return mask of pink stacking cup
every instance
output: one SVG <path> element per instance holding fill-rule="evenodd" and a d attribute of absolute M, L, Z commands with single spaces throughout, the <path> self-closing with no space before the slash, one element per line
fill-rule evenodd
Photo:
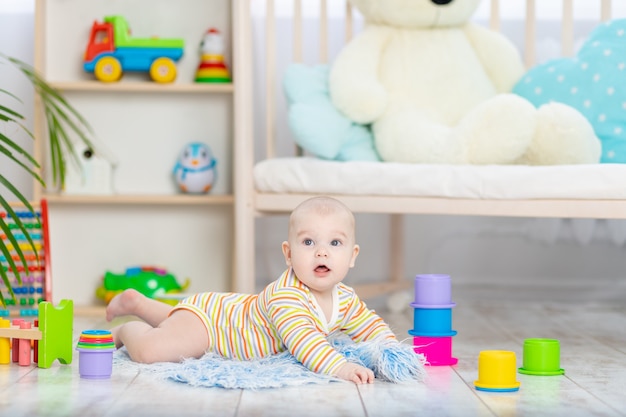
<path fill-rule="evenodd" d="M 452 357 L 452 337 L 426 337 L 418 336 L 413 338 L 414 351 L 419 354 L 423 354 L 426 360 L 425 365 L 436 366 L 446 366 L 455 365 L 459 362 L 457 358 Z"/>

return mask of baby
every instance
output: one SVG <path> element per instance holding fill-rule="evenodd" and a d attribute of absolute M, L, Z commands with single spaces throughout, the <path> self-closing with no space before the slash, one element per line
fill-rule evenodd
<path fill-rule="evenodd" d="M 370 369 L 347 361 L 328 341 L 329 336 L 342 332 L 357 343 L 365 340 L 398 341 L 386 323 L 360 300 L 353 289 L 341 283 L 350 269 L 354 266 L 360 248 L 355 241 L 355 219 L 350 210 L 338 200 L 327 197 L 315 197 L 305 201 L 295 208 L 289 219 L 288 240 L 282 243 L 282 249 L 288 268 L 279 279 L 270 284 L 258 295 L 207 292 L 196 294 L 183 300 L 174 307 L 146 297 L 134 290 L 127 290 L 114 298 L 107 307 L 107 321 L 122 315 L 135 315 L 144 321 L 131 321 L 116 327 L 112 331 L 117 347 L 125 346 L 131 358 L 136 361 L 146 363 L 170 361 L 175 362 L 187 357 L 199 358 L 207 351 L 215 352 L 225 357 L 243 360 L 263 357 L 287 350 L 306 367 L 315 372 L 331 375 L 356 383 L 372 383 L 375 376 Z"/>

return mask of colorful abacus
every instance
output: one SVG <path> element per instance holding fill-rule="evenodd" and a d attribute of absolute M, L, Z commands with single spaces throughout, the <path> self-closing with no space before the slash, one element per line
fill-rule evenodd
<path fill-rule="evenodd" d="M 38 316 L 38 303 L 51 300 L 51 285 L 49 249 L 47 207 L 46 201 L 42 200 L 39 205 L 33 204 L 35 214 L 23 208 L 14 208 L 15 215 L 27 230 L 35 247 L 33 248 L 11 214 L 4 211 L 0 211 L 0 216 L 7 226 L 22 252 L 27 263 L 26 269 L 21 263 L 21 259 L 16 253 L 14 245 L 5 233 L 0 232 L 0 237 L 11 254 L 11 258 L 15 264 L 22 280 L 20 284 L 12 270 L 6 257 L 0 253 L 0 266 L 7 274 L 15 295 L 15 301 L 2 281 L 0 279 L 0 289 L 6 302 L 6 308 L 0 307 L 0 317 L 17 316 Z"/>
<path fill-rule="evenodd" d="M 111 332 L 106 330 L 86 330 L 82 332 L 78 343 L 76 349 L 79 353 L 79 373 L 82 378 L 91 379 L 102 379 L 109 378 L 112 373 L 112 359 L 113 353 L 116 349 Z"/>
<path fill-rule="evenodd" d="M 424 354 L 427 365 L 436 366 L 454 365 L 458 362 L 457 358 L 452 357 L 452 338 L 457 332 L 452 329 L 452 308 L 456 305 L 451 300 L 451 281 L 449 275 L 437 274 L 424 274 L 415 276 L 415 299 L 410 305 L 414 310 L 414 328 L 408 332 L 413 338 L 414 349 L 416 353 Z"/>

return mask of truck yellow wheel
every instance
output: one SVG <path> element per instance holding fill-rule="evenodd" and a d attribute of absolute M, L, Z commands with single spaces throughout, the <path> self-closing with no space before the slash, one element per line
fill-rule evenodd
<path fill-rule="evenodd" d="M 121 64 L 118 59 L 111 56 L 106 56 L 99 59 L 94 68 L 94 73 L 97 79 L 103 82 L 116 82 L 121 78 L 122 74 L 122 68 Z"/>
<path fill-rule="evenodd" d="M 150 68 L 150 75 L 153 81 L 160 83 L 169 83 L 173 82 L 176 78 L 177 73 L 177 69 L 175 63 L 169 58 L 162 57 L 156 59 L 152 64 Z"/>

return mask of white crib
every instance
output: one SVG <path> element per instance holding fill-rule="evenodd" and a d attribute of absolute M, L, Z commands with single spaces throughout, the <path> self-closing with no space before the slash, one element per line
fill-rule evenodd
<path fill-rule="evenodd" d="M 300 202 L 314 195 L 325 194 L 335 196 L 346 203 L 355 213 L 374 213 L 391 216 L 390 275 L 388 280 L 356 287 L 362 297 L 400 290 L 412 284 L 403 270 L 404 260 L 403 236 L 405 232 L 404 215 L 452 215 L 624 219 L 626 215 L 626 187 L 621 179 L 626 178 L 626 167 L 618 164 L 604 164 L 577 166 L 462 166 L 428 165 L 399 166 L 403 164 L 322 161 L 306 156 L 294 145 L 287 156 L 277 149 L 277 126 L 286 124 L 284 112 L 278 111 L 285 106 L 277 64 L 277 19 L 275 15 L 275 0 L 236 0 L 234 12 L 234 77 L 237 84 L 235 104 L 239 119 L 235 134 L 235 278 L 233 290 L 252 293 L 255 289 L 255 218 L 262 216 L 288 213 Z M 597 15 L 585 19 L 595 19 L 598 23 L 613 18 L 613 0 L 561 0 L 561 54 L 571 56 L 574 50 L 575 1 L 597 3 Z M 525 9 L 523 58 L 528 69 L 535 63 L 538 0 L 522 0 Z M 291 20 L 293 43 L 292 60 L 299 63 L 309 51 L 305 49 L 303 7 L 308 0 L 293 0 Z M 318 0 L 319 18 L 316 25 L 319 38 L 318 62 L 332 62 L 333 51 L 329 47 L 329 4 L 345 0 Z M 502 27 L 502 9 L 512 4 L 511 0 L 489 0 L 490 16 L 486 23 L 495 31 Z M 260 2 L 266 6 L 263 39 L 252 31 L 251 7 L 258 7 Z M 344 37 L 347 42 L 358 25 L 349 5 L 345 5 Z M 349 182 L 360 170 L 372 171 L 377 183 L 370 186 Z M 255 126 L 253 105 L 260 91 L 264 96 L 261 102 L 265 112 L 262 121 Z M 253 71 L 265 71 L 265 86 L 253 85 Z M 258 54 L 264 55 L 265 68 L 256 68 L 253 57 Z M 428 181 L 406 181 L 409 175 L 432 179 Z M 337 175 L 342 178 L 341 185 L 336 181 Z"/>

